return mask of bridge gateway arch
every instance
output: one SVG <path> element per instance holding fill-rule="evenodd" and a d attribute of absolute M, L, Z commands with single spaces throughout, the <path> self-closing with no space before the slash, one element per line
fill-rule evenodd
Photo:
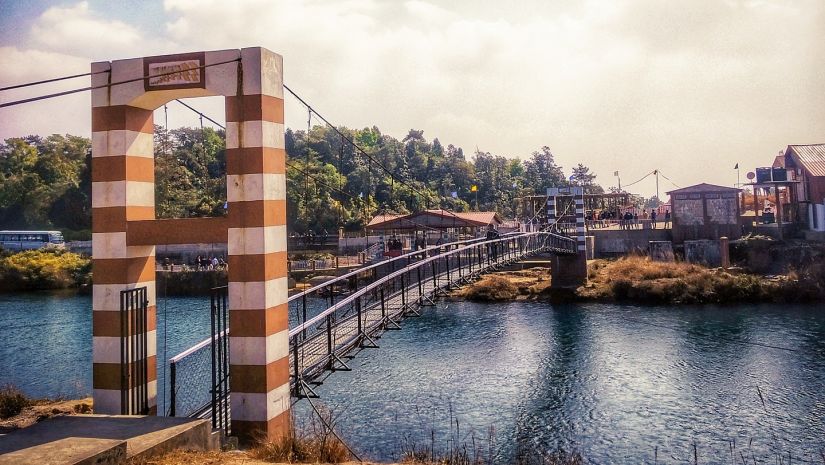
<path fill-rule="evenodd" d="M 110 414 L 157 414 L 157 378 L 155 264 L 155 245 L 198 242 L 224 242 L 228 243 L 231 400 L 232 432 L 245 440 L 261 434 L 274 439 L 288 428 L 290 403 L 288 353 L 285 163 L 282 57 L 264 48 L 254 47 L 92 63 L 92 142 L 93 322 L 93 392 L 95 412 Z M 154 193 L 153 111 L 173 99 L 224 95 L 226 118 L 226 162 L 228 218 L 156 219 Z"/>

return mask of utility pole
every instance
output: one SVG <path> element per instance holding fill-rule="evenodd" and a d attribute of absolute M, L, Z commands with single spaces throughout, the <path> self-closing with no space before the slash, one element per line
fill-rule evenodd
<path fill-rule="evenodd" d="M 619 171 L 615 171 L 614 174 L 617 177 L 618 181 L 618 189 L 620 193 L 621 191 L 621 181 L 619 173 Z"/>
<path fill-rule="evenodd" d="M 656 194 L 657 200 L 660 204 L 662 203 L 660 198 L 659 195 L 659 170 L 655 168 L 654 173 L 656 176 Z"/>

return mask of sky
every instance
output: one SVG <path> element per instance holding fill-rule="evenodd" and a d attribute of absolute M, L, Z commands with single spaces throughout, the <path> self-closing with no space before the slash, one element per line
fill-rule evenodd
<path fill-rule="evenodd" d="M 356 0 L 166 0 L 74 1 L 0 0 L 0 87 L 88 71 L 90 62 L 182 52 L 262 46 L 284 56 L 284 82 L 334 124 L 355 128 L 375 126 L 400 139 L 411 129 L 423 129 L 425 137 L 462 147 L 468 156 L 476 150 L 525 159 L 546 144 L 566 171 L 580 162 L 590 167 L 604 187 L 617 185 L 616 170 L 624 187 L 657 168 L 668 179 L 660 178 L 660 192 L 703 182 L 729 186 L 737 182 L 736 163 L 741 167 L 741 181 L 755 166 L 766 166 L 789 144 L 825 143 L 825 2 L 817 0 L 566 1 L 517 1 L 456 0 L 447 2 Z M 0 138 L 54 133 L 90 136 L 90 95 L 82 93 L 0 109 Z M 0 103 L 89 85 L 89 77 L 0 93 Z M 156 112 L 155 122 L 173 127 L 199 124 L 193 114 L 176 103 Z M 306 109 L 286 95 L 286 125 L 298 129 L 306 127 Z M 216 120 L 223 121 L 222 99 L 214 98 L 187 101 Z M 657 192 L 653 176 L 627 189 L 648 196 Z"/>

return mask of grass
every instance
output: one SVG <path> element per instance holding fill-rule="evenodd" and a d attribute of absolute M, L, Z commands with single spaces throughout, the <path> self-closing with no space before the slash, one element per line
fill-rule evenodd
<path fill-rule="evenodd" d="M 747 302 L 788 302 L 816 300 L 825 296 L 822 281 L 824 266 L 820 264 L 802 271 L 769 279 L 756 275 L 746 273 L 707 268 L 699 265 L 680 262 L 656 262 L 640 256 L 630 256 L 611 261 L 598 259 L 590 263 L 588 269 L 588 284 L 577 291 L 580 298 L 595 300 L 626 300 L 655 303 L 724 303 Z"/>
<path fill-rule="evenodd" d="M 284 436 L 275 442 L 261 442 L 249 451 L 249 455 L 253 458 L 267 462 L 290 463 L 341 463 L 349 459 L 351 455 L 347 447 L 334 432 L 338 416 L 332 409 L 320 406 L 317 416 L 313 416 L 305 427 L 297 427 L 294 416 L 290 423 L 290 428 Z"/>

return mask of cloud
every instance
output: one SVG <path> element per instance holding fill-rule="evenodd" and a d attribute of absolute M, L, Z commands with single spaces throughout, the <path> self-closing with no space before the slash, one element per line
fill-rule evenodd
<path fill-rule="evenodd" d="M 659 167 L 680 185 L 703 181 L 730 184 L 725 169 L 738 161 L 746 166 L 761 164 L 785 144 L 825 142 L 825 71 L 816 58 L 825 52 L 825 5 L 815 0 L 700 0 L 679 3 L 636 0 L 550 2 L 527 0 L 517 9 L 504 9 L 499 2 L 457 1 L 445 4 L 416 0 L 406 2 L 293 0 L 269 1 L 165 0 L 165 34 L 151 39 L 137 27 L 101 15 L 86 3 L 50 8 L 36 19 L 27 44 L 0 51 L 3 61 L 48 63 L 47 75 L 58 75 L 86 60 L 262 45 L 284 56 L 286 82 L 335 123 L 356 127 L 377 125 L 386 133 L 402 136 L 411 128 L 425 129 L 425 136 L 464 147 L 469 154 L 474 148 L 523 158 L 544 144 L 551 147 L 564 167 L 583 162 L 610 182 L 615 169 L 632 178 Z M 306 113 L 287 96 L 287 124 L 304 128 Z M 9 70 L 0 70 L 4 83 L 18 80 Z M 75 121 L 59 121 L 51 126 L 74 127 Z M 34 132 L 47 121 L 29 121 Z M 649 193 L 653 185 L 641 185 Z"/>
<path fill-rule="evenodd" d="M 73 5 L 64 7 L 57 6 L 49 8 L 36 20 L 31 29 L 31 38 L 36 45 L 50 51 L 74 54 L 80 53 L 94 59 L 102 59 L 106 57 L 127 57 L 141 50 L 158 49 L 159 42 L 146 39 L 138 29 L 124 22 L 105 18 L 90 9 L 88 2 L 84 1 Z"/>

